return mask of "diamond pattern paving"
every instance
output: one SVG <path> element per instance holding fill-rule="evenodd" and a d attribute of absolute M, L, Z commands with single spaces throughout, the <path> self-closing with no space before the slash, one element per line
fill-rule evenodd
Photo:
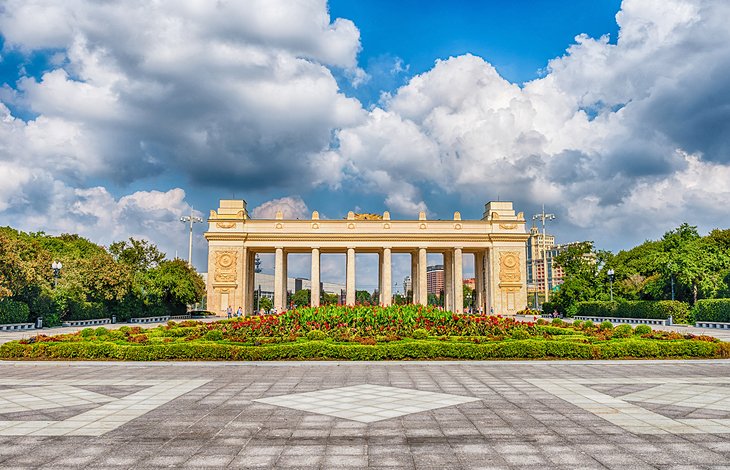
<path fill-rule="evenodd" d="M 366 423 L 374 422 L 396 417 L 480 400 L 477 398 L 377 385 L 364 384 L 360 385 L 271 397 L 253 400 L 257 402 L 289 408 Z"/>

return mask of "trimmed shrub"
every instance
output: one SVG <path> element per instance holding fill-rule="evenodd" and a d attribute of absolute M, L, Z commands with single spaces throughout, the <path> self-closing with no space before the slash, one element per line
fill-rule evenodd
<path fill-rule="evenodd" d="M 94 329 L 92 328 L 83 328 L 80 333 L 82 337 L 86 338 L 90 338 L 94 336 L 95 334 Z"/>
<path fill-rule="evenodd" d="M 634 328 L 634 333 L 637 335 L 642 335 L 649 334 L 652 332 L 652 328 L 650 326 L 641 324 L 643 325 L 637 325 L 635 329 Z"/>
<path fill-rule="evenodd" d="M 616 316 L 615 314 L 617 307 L 617 302 L 590 301 L 576 303 L 576 316 L 612 317 Z"/>
<path fill-rule="evenodd" d="M 704 299 L 696 301 L 692 312 L 695 321 L 726 322 L 730 322 L 730 299 Z"/>
<path fill-rule="evenodd" d="M 559 327 L 563 326 L 563 321 L 559 318 L 554 318 L 551 322 L 552 325 L 555 326 Z"/>
<path fill-rule="evenodd" d="M 307 331 L 306 337 L 308 340 L 313 341 L 321 341 L 327 339 L 327 334 L 320 330 L 312 330 L 308 332 Z"/>
<path fill-rule="evenodd" d="M 671 316 L 675 323 L 687 323 L 689 319 L 689 310 L 687 304 L 679 301 L 625 301 L 615 302 L 592 301 L 588 302 L 578 302 L 576 305 L 576 315 L 581 316 L 656 319 L 667 319 Z"/>
<path fill-rule="evenodd" d="M 246 361 L 295 359 L 372 360 L 432 359 L 437 358 L 472 359 L 560 358 L 589 359 L 691 357 L 723 357 L 729 354 L 726 344 L 691 340 L 657 341 L 640 339 L 616 340 L 600 344 L 587 344 L 565 341 L 526 340 L 478 344 L 432 341 L 402 341 L 367 345 L 355 343 L 337 343 L 318 341 L 249 346 L 209 343 L 183 343 L 151 344 L 146 341 L 146 335 L 138 335 L 139 344 L 122 345 L 111 342 L 92 341 L 74 342 L 37 342 L 27 345 L 16 341 L 0 345 L 0 359 L 104 359 L 141 361 L 160 360 L 237 360 Z"/>
<path fill-rule="evenodd" d="M 422 328 L 418 328 L 413 331 L 412 336 L 413 339 L 420 340 L 428 338 L 428 331 Z"/>
<path fill-rule="evenodd" d="M 26 303 L 17 301 L 7 298 L 2 298 L 0 301 L 0 324 L 28 323 L 29 320 L 30 310 Z"/>
<path fill-rule="evenodd" d="M 587 321 L 583 321 L 582 326 L 583 329 L 588 329 L 593 328 L 594 324 L 591 320 L 585 320 Z"/>
<path fill-rule="evenodd" d="M 583 321 L 579 320 L 576 320 L 572 322 L 573 327 L 576 328 L 581 328 L 583 324 Z"/>
<path fill-rule="evenodd" d="M 608 331 L 613 329 L 613 324 L 609 321 L 604 321 L 600 323 L 599 328 L 600 330 L 604 331 Z"/>
<path fill-rule="evenodd" d="M 522 329 L 516 329 L 511 333 L 511 338 L 517 340 L 525 340 L 530 338 L 530 336 L 528 332 Z"/>
<path fill-rule="evenodd" d="M 209 330 L 204 336 L 205 339 L 211 341 L 219 341 L 223 340 L 223 334 L 221 330 Z"/>
<path fill-rule="evenodd" d="M 627 338 L 633 336 L 633 329 L 631 325 L 624 324 L 618 326 L 614 328 L 613 335 L 614 338 Z"/>

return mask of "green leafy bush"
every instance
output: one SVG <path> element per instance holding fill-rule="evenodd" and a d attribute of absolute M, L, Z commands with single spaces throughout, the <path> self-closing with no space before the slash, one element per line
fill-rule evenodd
<path fill-rule="evenodd" d="M 576 316 L 582 316 L 628 318 L 659 319 L 667 319 L 671 316 L 675 323 L 688 323 L 689 310 L 687 304 L 677 301 L 623 301 L 617 302 L 595 301 L 588 302 L 578 302 L 576 305 Z"/>
<path fill-rule="evenodd" d="M 637 325 L 635 329 L 634 328 L 634 333 L 637 335 L 642 335 L 649 334 L 653 331 L 651 327 L 647 325 L 641 324 L 642 325 Z"/>
<path fill-rule="evenodd" d="M 37 342 L 30 344 L 11 342 L 0 345 L 0 359 L 105 359 L 143 361 L 158 360 L 274 360 L 297 359 L 364 360 L 390 360 L 443 358 L 470 359 L 560 358 L 581 359 L 648 358 L 683 357 L 727 357 L 730 353 L 725 343 L 687 340 L 659 341 L 640 339 L 614 340 L 599 344 L 586 344 L 569 341 L 547 341 L 531 339 L 508 342 L 491 342 L 479 344 L 447 341 L 402 341 L 365 345 L 357 343 L 337 343 L 316 341 L 247 346 L 224 344 L 186 342 L 165 344 L 142 342 L 138 344 L 122 345 L 111 342 L 90 341 L 62 342 Z"/>
<path fill-rule="evenodd" d="M 315 330 L 308 331 L 306 335 L 306 338 L 311 341 L 321 341 L 326 339 L 327 337 L 326 333 L 320 330 Z"/>
<path fill-rule="evenodd" d="M 517 340 L 525 340 L 530 338 L 530 336 L 528 332 L 522 329 L 514 329 L 511 335 L 511 338 Z"/>
<path fill-rule="evenodd" d="M 624 324 L 616 327 L 613 332 L 613 338 L 630 338 L 633 334 L 633 329 L 631 325 Z"/>
<path fill-rule="evenodd" d="M 602 321 L 599 326 L 599 330 L 604 331 L 612 330 L 613 328 L 613 324 L 609 321 Z"/>
<path fill-rule="evenodd" d="M 591 320 L 585 320 L 587 321 L 583 321 L 582 326 L 583 329 L 589 329 L 593 328 L 594 324 Z"/>
<path fill-rule="evenodd" d="M 95 328 L 95 335 L 98 337 L 103 337 L 108 335 L 109 334 L 109 330 L 102 326 Z"/>
<path fill-rule="evenodd" d="M 211 341 L 218 341 L 223 340 L 223 334 L 221 330 L 209 330 L 204 336 L 205 339 Z"/>
<path fill-rule="evenodd" d="M 583 321 L 579 320 L 574 320 L 572 324 L 574 328 L 581 328 L 583 324 Z"/>
<path fill-rule="evenodd" d="M 0 324 L 29 323 L 29 318 L 30 310 L 27 304 L 7 298 L 2 298 L 0 301 Z"/>
<path fill-rule="evenodd" d="M 95 334 L 94 329 L 92 328 L 83 328 L 80 333 L 82 337 L 86 338 L 90 338 L 94 336 Z"/>
<path fill-rule="evenodd" d="M 413 339 L 419 340 L 426 339 L 427 339 L 429 335 L 427 330 L 422 328 L 418 328 L 413 331 L 412 335 Z"/>
<path fill-rule="evenodd" d="M 696 302 L 693 309 L 693 313 L 694 321 L 725 322 L 730 322 L 730 299 L 701 299 Z"/>

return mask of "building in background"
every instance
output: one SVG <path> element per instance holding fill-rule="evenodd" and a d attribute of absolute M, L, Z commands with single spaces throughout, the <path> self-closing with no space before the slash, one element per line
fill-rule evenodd
<path fill-rule="evenodd" d="M 404 279 L 403 283 L 404 289 L 403 296 L 408 297 L 410 291 L 412 294 L 412 281 L 411 276 L 406 276 Z"/>
<path fill-rule="evenodd" d="M 274 275 L 256 272 L 254 276 L 254 292 L 261 292 L 261 297 L 267 297 L 273 300 L 274 290 Z M 311 281 L 308 279 L 287 277 L 286 289 L 289 294 L 293 294 L 298 291 L 304 289 L 311 289 Z M 345 285 L 336 283 L 320 282 L 320 291 L 330 294 L 335 294 L 340 296 L 341 291 L 345 289 Z"/>
<path fill-rule="evenodd" d="M 564 279 L 564 273 L 562 267 L 556 264 L 554 260 L 557 256 L 568 248 L 581 242 L 574 242 L 562 244 L 556 244 L 554 235 L 546 234 L 543 246 L 543 235 L 534 225 L 530 231 L 530 235 L 527 241 L 527 252 L 526 261 L 528 304 L 536 308 L 541 304 L 545 296 L 546 277 L 547 275 L 547 288 L 552 292 L 558 290 Z M 543 250 L 545 255 L 543 259 Z"/>
<path fill-rule="evenodd" d="M 440 265 L 427 266 L 427 290 L 428 294 L 433 294 L 440 298 L 441 294 L 444 290 L 444 267 L 442 264 Z"/>

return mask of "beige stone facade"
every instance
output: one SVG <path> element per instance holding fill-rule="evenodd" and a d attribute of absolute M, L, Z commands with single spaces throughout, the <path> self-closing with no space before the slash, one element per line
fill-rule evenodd
<path fill-rule="evenodd" d="M 457 211 L 452 220 L 427 220 L 423 211 L 417 220 L 392 220 L 386 211 L 382 217 L 357 217 L 351 211 L 345 220 L 323 220 L 315 210 L 309 220 L 287 220 L 279 212 L 275 219 L 250 219 L 244 200 L 221 200 L 219 210 L 210 212 L 208 232 L 204 235 L 209 242 L 207 297 L 210 311 L 223 311 L 229 306 L 243 306 L 247 314 L 253 310 L 254 274 L 254 261 L 256 253 L 275 253 L 274 305 L 278 312 L 286 309 L 287 254 L 306 253 L 311 255 L 312 305 L 319 304 L 320 256 L 324 253 L 346 253 L 346 302 L 351 305 L 355 303 L 355 253 L 377 253 L 379 257 L 379 290 L 383 305 L 390 305 L 392 294 L 392 253 L 411 253 L 412 264 L 413 298 L 415 303 L 427 304 L 427 253 L 442 253 L 444 258 L 444 288 L 446 309 L 462 312 L 462 260 L 464 254 L 473 254 L 475 258 L 476 298 L 477 309 L 489 313 L 511 315 L 524 308 L 527 302 L 525 250 L 527 236 L 523 213 L 516 214 L 510 201 L 487 202 L 482 220 L 463 220 Z"/>

